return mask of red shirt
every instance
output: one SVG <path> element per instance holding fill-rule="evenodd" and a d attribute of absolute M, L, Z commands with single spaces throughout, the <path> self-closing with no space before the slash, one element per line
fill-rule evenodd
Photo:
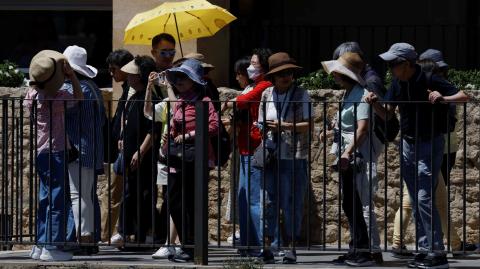
<path fill-rule="evenodd" d="M 261 142 L 261 134 L 260 130 L 256 127 L 256 123 L 258 119 L 259 103 L 260 103 L 262 94 L 265 89 L 272 86 L 271 82 L 264 80 L 263 75 L 257 79 L 256 84 L 252 90 L 246 94 L 240 95 L 236 98 L 237 104 L 237 109 L 241 110 L 250 108 L 250 113 L 248 123 L 240 122 L 238 126 L 239 130 L 239 134 L 237 139 L 238 143 L 239 153 L 242 155 L 253 155 L 254 150 L 258 147 Z M 248 148 L 248 137 L 250 137 L 250 148 Z M 245 135 L 249 132 L 249 136 Z"/>

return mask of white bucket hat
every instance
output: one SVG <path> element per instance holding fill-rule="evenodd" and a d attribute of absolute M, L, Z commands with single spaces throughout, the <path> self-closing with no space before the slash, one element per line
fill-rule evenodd
<path fill-rule="evenodd" d="M 78 72 L 78 73 L 87 77 L 92 78 L 96 77 L 97 73 L 98 73 L 97 69 L 92 66 L 86 64 L 87 62 L 87 53 L 85 49 L 81 47 L 74 45 L 75 46 L 71 46 L 67 47 L 63 53 L 69 62 L 69 63 L 74 71 Z"/>
<path fill-rule="evenodd" d="M 345 52 L 338 60 L 326 61 L 322 62 L 323 67 L 328 74 L 335 72 L 342 74 L 352 79 L 360 84 L 360 85 L 365 86 L 366 82 L 361 75 L 362 70 L 364 69 L 365 65 L 359 54 L 350 52 Z"/>

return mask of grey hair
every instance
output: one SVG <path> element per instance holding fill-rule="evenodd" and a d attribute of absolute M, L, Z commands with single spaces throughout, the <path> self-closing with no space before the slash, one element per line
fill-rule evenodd
<path fill-rule="evenodd" d="M 339 45 L 335 50 L 333 54 L 333 60 L 337 60 L 340 56 L 347 52 L 351 52 L 359 54 L 360 58 L 364 61 L 365 61 L 364 54 L 360 47 L 358 43 L 354 41 L 348 41 L 350 42 L 345 42 Z"/>

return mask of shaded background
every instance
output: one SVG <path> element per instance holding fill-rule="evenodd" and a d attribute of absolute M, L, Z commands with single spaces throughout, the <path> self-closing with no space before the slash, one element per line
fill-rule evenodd
<path fill-rule="evenodd" d="M 428 48 L 435 48 L 443 51 L 447 62 L 453 67 L 460 69 L 478 68 L 480 62 L 479 47 L 479 5 L 477 0 L 407 0 L 396 2 L 376 0 L 364 1 L 259 0 L 212 0 L 212 4 L 217 4 L 230 10 L 239 19 L 213 37 L 201 39 L 189 46 L 185 53 L 196 50 L 205 54 L 208 61 L 218 67 L 211 75 L 219 86 L 236 86 L 232 68 L 234 61 L 251 53 L 253 48 L 264 46 L 276 51 L 288 51 L 304 69 L 304 74 L 319 69 L 321 61 L 330 59 L 334 48 L 341 42 L 353 40 L 359 42 L 373 66 L 381 72 L 385 67 L 377 56 L 395 42 L 403 41 L 411 43 L 421 52 Z M 89 63 L 100 69 L 100 73 L 96 81 L 102 87 L 108 87 L 112 84 L 105 65 L 105 58 L 113 48 L 122 47 L 123 27 L 131 18 L 132 8 L 146 9 L 161 4 L 163 0 L 81 0 L 68 2 L 59 0 L 42 1 L 28 0 L 2 0 L 0 4 L 0 22 L 3 27 L 0 49 L 0 60 L 7 59 L 17 62 L 22 68 L 27 68 L 31 57 L 41 49 L 55 49 L 62 51 L 68 45 L 77 44 L 86 48 L 89 56 Z M 137 54 L 149 54 L 149 47 L 137 48 L 126 46 Z"/>

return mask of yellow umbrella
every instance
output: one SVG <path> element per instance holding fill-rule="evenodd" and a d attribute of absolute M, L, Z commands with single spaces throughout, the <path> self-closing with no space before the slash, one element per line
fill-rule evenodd
<path fill-rule="evenodd" d="M 181 52 L 183 57 L 181 41 L 211 36 L 237 18 L 225 9 L 212 4 L 205 0 L 191 0 L 179 2 L 166 2 L 151 10 L 137 14 L 129 23 L 125 30 L 124 44 L 133 44 L 150 45 L 153 37 L 160 33 L 168 33 L 175 36 L 180 45 Z"/>

